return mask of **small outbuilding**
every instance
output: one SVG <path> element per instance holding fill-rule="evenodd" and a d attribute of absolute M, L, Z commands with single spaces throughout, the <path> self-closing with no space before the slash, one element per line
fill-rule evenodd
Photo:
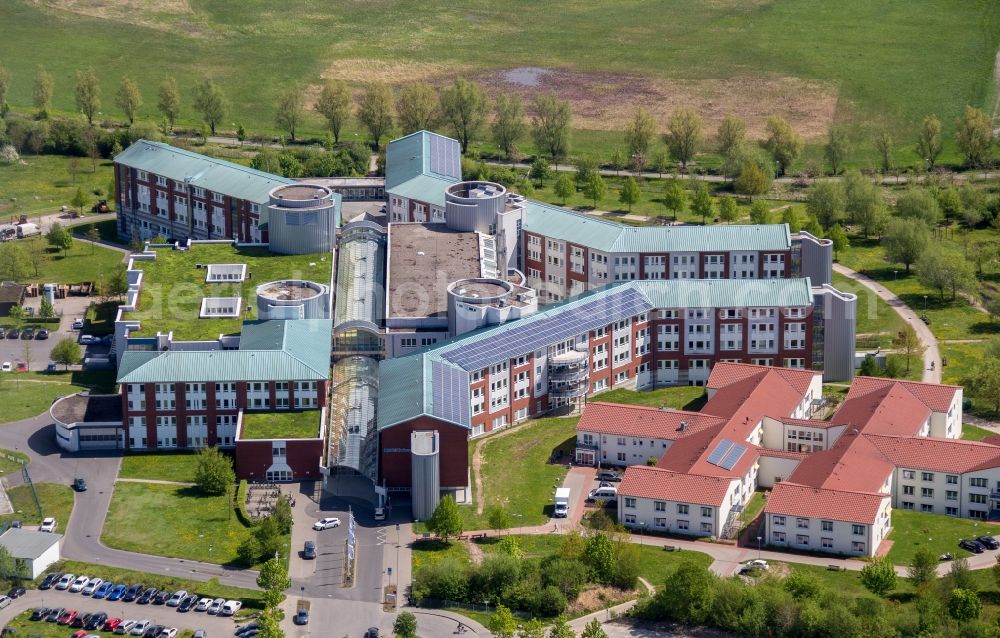
<path fill-rule="evenodd" d="M 53 564 L 60 560 L 60 545 L 63 535 L 22 528 L 10 528 L 0 536 L 0 543 L 15 560 L 17 566 L 23 577 L 34 580 Z"/>
<path fill-rule="evenodd" d="M 19 305 L 23 302 L 26 290 L 25 286 L 17 283 L 4 281 L 0 285 L 0 316 L 6 317 L 10 315 L 10 311 L 13 306 Z"/>

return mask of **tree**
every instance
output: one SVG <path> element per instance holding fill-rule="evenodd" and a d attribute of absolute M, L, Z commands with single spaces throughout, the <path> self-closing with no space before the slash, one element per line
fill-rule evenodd
<path fill-rule="evenodd" d="M 78 158 L 74 156 L 75 157 L 70 157 L 67 163 L 67 171 L 71 176 L 74 183 L 76 183 L 78 174 L 80 169 L 80 162 Z"/>
<path fill-rule="evenodd" d="M 679 212 L 683 210 L 687 203 L 687 194 L 678 180 L 674 179 L 669 181 L 666 185 L 662 201 L 664 206 L 669 210 L 673 212 L 673 218 L 676 222 Z"/>
<path fill-rule="evenodd" d="M 672 156 L 681 163 L 682 169 L 686 169 L 687 165 L 694 157 L 697 152 L 701 139 L 703 122 L 700 116 L 691 109 L 681 108 L 674 111 L 668 123 L 668 130 L 664 138 Z"/>
<path fill-rule="evenodd" d="M 27 317 L 27 311 L 21 304 L 15 304 L 10 309 L 8 313 L 9 318 L 14 321 L 16 325 L 20 328 L 21 324 Z"/>
<path fill-rule="evenodd" d="M 923 119 L 917 140 L 916 150 L 921 159 L 925 162 L 928 169 L 933 168 L 942 150 L 941 129 L 941 124 L 937 117 L 929 115 Z"/>
<path fill-rule="evenodd" d="M 364 125 L 373 141 L 373 146 L 377 149 L 380 145 L 381 138 L 391 131 L 393 123 L 393 101 L 391 89 L 385 83 L 377 82 L 368 85 L 361 99 L 357 116 L 360 122 Z"/>
<path fill-rule="evenodd" d="M 593 202 L 593 208 L 596 209 L 598 202 L 604 198 L 607 192 L 607 187 L 603 178 L 598 172 L 593 172 L 589 178 L 583 189 L 583 194 Z"/>
<path fill-rule="evenodd" d="M 726 158 L 746 143 L 746 125 L 744 120 L 736 116 L 730 115 L 726 115 L 721 122 L 718 128 L 717 135 L 717 139 L 720 153 Z"/>
<path fill-rule="evenodd" d="M 73 238 L 69 231 L 57 222 L 54 222 L 46 236 L 47 243 L 51 246 L 67 253 L 71 247 L 73 242 Z M 78 188 L 78 194 L 82 195 L 82 191 Z M 76 199 L 74 196 L 74 203 Z"/>
<path fill-rule="evenodd" d="M 626 205 L 630 214 L 633 205 L 639 201 L 641 192 L 638 184 L 635 178 L 630 175 L 625 180 L 619 194 L 619 202 Z M 711 205 L 711 201 L 709 197 L 709 206 Z"/>
<path fill-rule="evenodd" d="M 85 115 L 89 124 L 93 125 L 93 118 L 101 108 L 100 93 L 100 89 L 96 75 L 92 67 L 85 70 L 76 72 L 75 98 L 77 109 Z"/>
<path fill-rule="evenodd" d="M 54 85 L 52 77 L 43 66 L 39 65 L 37 68 L 33 88 L 33 104 L 42 118 L 46 117 L 51 106 Z"/>
<path fill-rule="evenodd" d="M 490 527 L 499 533 L 501 530 L 505 530 L 510 528 L 512 524 L 512 517 L 502 505 L 495 505 L 490 508 L 487 514 L 487 520 Z"/>
<path fill-rule="evenodd" d="M 763 200 L 757 200 L 752 203 L 750 207 L 750 220 L 752 224 L 766 224 L 770 223 L 771 212 L 768 205 Z"/>
<path fill-rule="evenodd" d="M 565 206 L 567 199 L 575 193 L 575 189 L 572 178 L 566 173 L 562 171 L 557 178 L 553 189 L 556 196 L 560 197 L 562 205 Z"/>
<path fill-rule="evenodd" d="M 886 221 L 886 213 L 880 190 L 873 182 L 856 171 L 850 171 L 845 175 L 843 186 L 846 215 L 851 222 L 860 226 L 862 233 L 865 238 L 882 231 Z"/>
<path fill-rule="evenodd" d="M 807 208 L 808 213 L 816 218 L 826 230 L 844 218 L 845 204 L 844 189 L 840 183 L 832 181 L 820 181 L 813 185 L 808 195 Z"/>
<path fill-rule="evenodd" d="M 537 156 L 533 161 L 529 173 L 529 177 L 537 182 L 540 187 L 544 187 L 545 181 L 552 177 L 552 170 L 547 160 L 541 156 Z"/>
<path fill-rule="evenodd" d="M 258 638 L 284 638 L 285 635 L 280 626 L 279 617 L 280 610 L 269 608 L 263 611 L 259 616 L 257 622 L 259 626 L 257 630 L 258 632 Z"/>
<path fill-rule="evenodd" d="M 847 234 L 839 224 L 834 224 L 826 237 L 831 240 L 834 253 L 835 259 L 839 258 L 839 252 L 843 251 L 849 246 L 849 242 Z"/>
<path fill-rule="evenodd" d="M 23 281 L 29 274 L 29 263 L 22 245 L 16 242 L 4 242 L 0 244 L 0 281 Z"/>
<path fill-rule="evenodd" d="M 544 638 L 544 624 L 537 618 L 532 618 L 532 619 L 522 624 L 519 628 L 517 638 Z"/>
<path fill-rule="evenodd" d="M 608 638 L 608 637 L 601 624 L 596 618 L 587 624 L 584 628 L 584 630 L 581 635 L 581 638 Z"/>
<path fill-rule="evenodd" d="M 393 625 L 393 633 L 402 638 L 416 638 L 418 626 L 416 616 L 412 613 L 407 611 L 399 613 L 396 618 Z"/>
<path fill-rule="evenodd" d="M 216 135 L 216 126 L 224 119 L 227 108 L 225 97 L 222 91 L 210 78 L 206 78 L 201 84 L 196 87 L 194 101 L 194 107 L 202 116 L 203 120 L 208 126 L 212 135 Z"/>
<path fill-rule="evenodd" d="M 414 82 L 403 87 L 400 91 L 396 101 L 396 110 L 398 122 L 402 134 L 407 135 L 416 131 L 433 129 L 438 117 L 438 98 L 433 88 L 426 83 Z"/>
<path fill-rule="evenodd" d="M 928 227 L 932 227 L 940 221 L 941 217 L 940 207 L 935 197 L 926 189 L 916 187 L 907 189 L 897 200 L 895 207 L 897 216 L 910 220 L 922 220 Z"/>
<path fill-rule="evenodd" d="M 880 372 L 878 364 L 875 359 L 871 354 L 866 354 L 863 359 L 856 376 L 873 377 L 878 377 Z"/>
<path fill-rule="evenodd" d="M 293 522 L 293 517 L 290 504 L 288 499 L 282 497 L 277 499 L 272 509 L 270 516 L 275 522 L 279 528 L 282 534 L 290 534 Z"/>
<path fill-rule="evenodd" d="M 208 447 L 198 451 L 195 478 L 195 483 L 199 490 L 206 494 L 213 495 L 221 495 L 226 494 L 229 488 L 235 481 L 235 474 L 233 470 L 231 460 L 220 452 L 216 447 Z"/>
<path fill-rule="evenodd" d="M 624 134 L 625 142 L 628 149 L 629 157 L 642 159 L 636 164 L 640 172 L 642 167 L 649 152 L 649 148 L 655 132 L 656 124 L 654 119 L 646 110 L 639 108 L 635 112 L 631 120 L 626 126 Z"/>
<path fill-rule="evenodd" d="M 9 70 L 1 64 L 0 66 L 0 117 L 6 116 L 7 112 L 7 95 L 9 90 L 11 79 L 11 74 Z"/>
<path fill-rule="evenodd" d="M 615 170 L 616 175 L 619 175 L 621 170 L 626 167 L 626 159 L 625 154 L 620 147 L 616 146 L 612 151 L 609 162 L 610 167 Z"/>
<path fill-rule="evenodd" d="M 767 137 L 764 143 L 764 147 L 771 155 L 778 166 L 778 174 L 784 175 L 803 149 L 803 141 L 800 135 L 796 133 L 788 122 L 779 116 L 771 116 L 767 121 L 766 127 Z"/>
<path fill-rule="evenodd" d="M 967 164 L 972 167 L 982 167 L 989 158 L 990 152 L 993 142 L 993 131 L 989 116 L 979 109 L 971 106 L 965 106 L 963 118 L 956 118 L 956 142 L 966 158 Z"/>
<path fill-rule="evenodd" d="M 598 533 L 588 536 L 582 559 L 583 563 L 589 567 L 594 579 L 603 583 L 609 583 L 615 567 L 615 548 L 610 538 L 605 533 Z"/>
<path fill-rule="evenodd" d="M 569 103 L 558 99 L 553 92 L 537 95 L 533 104 L 534 114 L 532 120 L 532 135 L 536 145 L 542 152 L 546 153 L 551 160 L 558 165 L 559 160 L 567 155 L 569 151 L 570 139 L 571 111 Z"/>
<path fill-rule="evenodd" d="M 727 223 L 731 223 L 737 219 L 738 213 L 738 208 L 735 199 L 729 196 L 721 198 L 719 205 L 719 212 L 720 220 Z"/>
<path fill-rule="evenodd" d="M 894 589 L 897 583 L 897 579 L 894 566 L 886 557 L 872 557 L 861 571 L 861 581 L 863 586 L 877 596 L 883 596 Z"/>
<path fill-rule="evenodd" d="M 882 239 L 882 244 L 886 251 L 887 258 L 891 261 L 904 264 L 907 273 L 909 273 L 911 264 L 915 263 L 920 256 L 927 248 L 930 241 L 929 232 L 924 224 L 902 219 L 892 219 L 888 222 L 885 234 Z"/>
<path fill-rule="evenodd" d="M 555 621 L 548 633 L 547 638 L 576 638 L 576 635 L 563 616 L 559 616 Z"/>
<path fill-rule="evenodd" d="M 339 143 L 339 139 L 343 125 L 350 116 L 351 106 L 351 94 L 345 82 L 337 80 L 331 80 L 324 85 L 314 107 L 327 121 L 327 125 L 333 135 L 335 144 Z"/>
<path fill-rule="evenodd" d="M 168 132 L 172 132 L 177 119 L 179 115 L 181 102 L 178 86 L 175 78 L 171 76 L 167 76 L 159 86 L 158 93 L 157 107 L 168 125 Z"/>
<path fill-rule="evenodd" d="M 278 605 L 283 598 L 283 594 L 291 585 L 287 568 L 282 560 L 271 558 L 262 565 L 256 581 L 258 587 L 264 590 L 265 594 L 271 600 L 266 600 L 265 605 L 268 609 Z"/>
<path fill-rule="evenodd" d="M 78 364 L 82 359 L 82 350 L 79 344 L 71 337 L 67 337 L 60 340 L 53 348 L 50 353 L 50 357 L 53 362 L 64 365 L 64 369 L 68 369 L 69 366 Z"/>
<path fill-rule="evenodd" d="M 937 576 L 937 566 L 938 560 L 936 555 L 929 548 L 923 547 L 917 549 L 910 561 L 907 570 L 908 577 L 918 586 L 934 581 Z"/>
<path fill-rule="evenodd" d="M 510 609 L 502 605 L 498 605 L 495 613 L 490 616 L 487 627 L 495 638 L 513 638 L 517 630 L 517 623 Z"/>
<path fill-rule="evenodd" d="M 116 103 L 128 119 L 129 125 L 133 124 L 137 112 L 144 102 L 137 84 L 128 76 L 124 76 L 121 81 L 116 97 Z"/>
<path fill-rule="evenodd" d="M 440 90 L 440 103 L 442 115 L 450 124 L 461 144 L 463 154 L 467 150 L 472 137 L 476 135 L 484 123 L 488 108 L 486 96 L 478 84 L 460 77 L 455 79 L 452 85 Z"/>
<path fill-rule="evenodd" d="M 830 129 L 827 142 L 824 148 L 824 153 L 827 160 L 830 164 L 832 174 L 836 175 L 850 150 L 849 143 L 846 130 L 841 127 L 834 127 Z"/>
<path fill-rule="evenodd" d="M 71 199 L 70 204 L 77 209 L 82 216 L 84 208 L 88 202 L 88 199 L 79 186 Z"/>
<path fill-rule="evenodd" d="M 703 181 L 697 180 L 693 186 L 693 193 L 691 201 L 691 209 L 693 213 L 701 217 L 703 225 L 707 224 L 707 219 L 713 214 L 713 202 L 707 186 Z"/>
<path fill-rule="evenodd" d="M 754 196 L 763 194 L 769 190 L 771 185 L 771 178 L 769 174 L 764 172 L 758 163 L 749 159 L 743 165 L 739 173 L 734 182 L 734 188 L 737 193 L 745 195 L 751 198 Z"/>
<path fill-rule="evenodd" d="M 788 224 L 790 233 L 798 233 L 801 229 L 801 221 L 798 213 L 795 207 L 790 205 L 783 208 L 781 212 L 781 223 Z"/>
<path fill-rule="evenodd" d="M 975 291 L 976 281 L 973 267 L 968 261 L 958 254 L 945 252 L 935 247 L 924 252 L 917 261 L 918 279 L 925 286 L 938 290 L 943 301 L 945 297 L 945 291 L 950 290 L 952 294 L 952 300 L 956 298 L 958 291 Z"/>
<path fill-rule="evenodd" d="M 670 158 L 668 153 L 662 149 L 653 154 L 650 164 L 650 169 L 658 173 L 659 177 L 662 178 L 663 174 L 670 166 Z"/>
<path fill-rule="evenodd" d="M 39 316 L 43 319 L 50 319 L 55 317 L 55 310 L 52 303 L 48 298 L 43 296 L 40 302 L 39 311 Z"/>
<path fill-rule="evenodd" d="M 426 524 L 428 529 L 432 532 L 442 537 L 447 542 L 450 536 L 457 536 L 461 534 L 463 530 L 461 517 L 454 499 L 451 495 L 447 495 L 439 501 L 439 502 L 432 515 Z"/>
<path fill-rule="evenodd" d="M 875 135 L 874 144 L 879 154 L 881 165 L 881 169 L 883 173 L 888 173 L 892 166 L 892 154 L 894 141 L 891 134 L 888 130 L 883 128 L 878 131 Z"/>
<path fill-rule="evenodd" d="M 981 601 L 977 592 L 969 589 L 953 589 L 950 595 L 948 603 L 948 613 L 955 619 L 959 621 L 969 621 L 977 618 L 981 615 L 983 606 Z"/>
<path fill-rule="evenodd" d="M 907 324 L 903 328 L 893 340 L 893 346 L 902 353 L 905 359 L 906 365 L 905 373 L 909 373 L 912 359 L 921 357 L 926 349 L 913 327 Z"/>
<path fill-rule="evenodd" d="M 515 93 L 501 93 L 497 98 L 494 108 L 494 119 L 491 127 L 493 140 L 509 160 L 513 163 L 516 158 L 517 142 L 525 133 L 527 127 L 524 119 L 522 102 L 520 96 Z"/>
<path fill-rule="evenodd" d="M 288 133 L 292 142 L 296 142 L 296 133 L 304 115 L 304 96 L 302 90 L 299 86 L 292 84 L 280 96 L 275 117 L 275 122 L 278 128 Z"/>
<path fill-rule="evenodd" d="M 653 604 L 664 616 L 682 623 L 694 625 L 703 623 L 712 611 L 716 580 L 707 568 L 693 563 L 683 563 L 666 578 L 665 586 L 657 588 Z"/>

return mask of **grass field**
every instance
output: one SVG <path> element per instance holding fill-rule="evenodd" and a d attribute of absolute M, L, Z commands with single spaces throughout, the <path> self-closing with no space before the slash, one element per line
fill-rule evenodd
<path fill-rule="evenodd" d="M 82 373 L 60 372 L 52 374 L 32 372 L 30 373 L 0 373 L 0 403 L 3 407 L 0 423 L 8 423 L 38 415 L 46 411 L 56 398 L 78 392 L 94 384 L 100 391 L 109 389 L 104 379 Z"/>
<path fill-rule="evenodd" d="M 203 496 L 192 488 L 160 484 L 116 483 L 101 541 L 110 546 L 122 550 L 223 564 L 233 561 L 236 556 L 236 547 L 249 533 L 249 529 L 241 523 L 224 496 Z"/>
<path fill-rule="evenodd" d="M 29 461 L 29 457 L 25 454 L 19 451 L 0 448 L 0 476 L 6 475 L 16 471 L 20 471 Z"/>
<path fill-rule="evenodd" d="M 0 516 L 0 522 L 5 523 L 14 520 L 20 520 L 26 526 L 38 526 L 44 517 L 55 517 L 57 521 L 57 533 L 64 533 L 74 505 L 74 493 L 69 486 L 51 483 L 36 483 L 34 487 L 43 511 L 43 516 L 39 515 L 36 503 L 30 486 L 24 484 L 15 486 L 7 490 L 14 513 Z"/>
<path fill-rule="evenodd" d="M 970 424 L 965 424 L 963 424 L 962 436 L 961 438 L 965 440 L 980 441 L 997 433 L 993 431 Z"/>
<path fill-rule="evenodd" d="M 615 389 L 592 396 L 589 400 L 616 403 L 639 405 L 649 407 L 657 407 L 666 406 L 671 408 L 697 411 L 706 401 L 704 388 L 693 386 L 676 386 L 644 391 L 637 391 L 626 389 Z"/>
<path fill-rule="evenodd" d="M 298 411 L 264 412 L 248 412 L 244 414 L 241 438 L 250 439 L 297 439 L 316 438 L 319 432 L 320 424 L 320 410 L 300 410 Z"/>
<path fill-rule="evenodd" d="M 784 113 L 819 137 L 830 122 L 886 124 L 896 132 L 902 147 L 923 115 L 936 112 L 948 129 L 966 103 L 992 109 L 992 69 L 1000 32 L 1000 7 L 989 1 L 932 0 L 920 3 L 873 3 L 857 0 L 829 3 L 764 0 L 748 3 L 623 0 L 610 12 L 605 3 L 587 0 L 564 5 L 555 16 L 547 4 L 516 0 L 498 5 L 484 0 L 362 3 L 355 0 L 331 6 L 308 0 L 291 0 L 279 9 L 264 0 L 218 0 L 166 4 L 12 0 L 4 8 L 5 36 L 0 43 L 0 57 L 14 74 L 9 102 L 29 106 L 36 64 L 49 68 L 55 80 L 54 109 L 73 111 L 73 72 L 93 65 L 101 82 L 104 117 L 122 119 L 112 101 L 122 74 L 136 78 L 146 100 L 139 117 L 155 120 L 156 88 L 166 73 L 177 77 L 182 93 L 182 121 L 194 122 L 192 88 L 204 75 L 211 75 L 223 88 L 231 106 L 223 122 L 226 128 L 239 121 L 256 131 L 272 129 L 278 93 L 293 84 L 315 85 L 324 77 L 339 77 L 355 83 L 379 78 L 395 83 L 418 79 L 444 83 L 457 73 L 489 82 L 495 91 L 510 88 L 498 81 L 498 70 L 529 66 L 560 70 L 538 88 L 555 90 L 575 102 L 578 128 L 595 131 L 618 126 L 638 101 L 662 115 L 679 102 L 702 107 L 711 124 L 727 111 L 747 114 L 755 131 L 771 111 Z M 305 135 L 320 131 L 318 117 L 311 113 L 302 128 Z M 260 69 L 280 69 L 281 83 Z M 927 77 L 948 78 L 948 82 L 927 82 Z"/>
<path fill-rule="evenodd" d="M 194 482 L 197 465 L 197 454 L 187 453 L 152 453 L 150 454 L 128 454 L 123 457 L 119 473 L 119 478 L 128 478 L 185 482 Z"/>
<path fill-rule="evenodd" d="M 39 283 L 54 282 L 70 284 L 88 281 L 97 282 L 109 277 L 116 267 L 123 263 L 123 253 L 103 247 L 75 241 L 67 253 L 51 248 L 44 237 L 34 237 L 22 240 L 17 240 L 25 255 L 28 263 L 27 275 L 21 283 Z M 37 259 L 37 270 L 31 259 Z"/>
<path fill-rule="evenodd" d="M 894 542 L 888 556 L 894 564 L 907 564 L 918 549 L 926 546 L 936 556 L 949 551 L 957 557 L 967 557 L 970 553 L 958 547 L 958 540 L 996 532 L 996 527 L 972 520 L 898 509 L 892 511 L 892 522 L 893 528 L 888 538 Z"/>
<path fill-rule="evenodd" d="M 65 204 L 68 208 L 78 186 L 93 204 L 99 199 L 114 200 L 108 195 L 113 177 L 112 164 L 106 161 L 97 163 L 96 171 L 90 159 L 77 157 L 79 168 L 75 181 L 69 171 L 70 159 L 64 156 L 52 155 L 23 155 L 20 162 L 8 164 L 0 163 L 0 218 L 14 213 L 31 215 L 56 212 Z M 7 67 L 11 64 L 10 55 L 0 55 Z M 99 198 L 93 190 L 100 190 L 102 194 Z M 85 211 L 89 212 L 89 204 Z"/>

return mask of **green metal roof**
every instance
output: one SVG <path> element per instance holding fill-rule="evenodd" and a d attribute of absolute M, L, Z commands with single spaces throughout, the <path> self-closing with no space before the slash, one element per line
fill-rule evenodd
<path fill-rule="evenodd" d="M 549 346 L 544 337 L 546 323 L 572 324 L 581 321 L 581 314 L 589 313 L 593 301 L 635 290 L 655 309 L 812 306 L 813 301 L 810 279 L 789 279 L 640 280 L 616 283 L 585 293 L 518 320 L 468 333 L 405 356 L 382 362 L 379 368 L 378 424 L 382 429 L 425 415 L 469 426 L 466 415 L 456 415 L 455 404 L 468 400 L 467 372 L 448 359 L 448 353 L 484 342 L 495 342 L 514 330 L 523 335 L 525 326 L 539 326 L 538 337 L 535 341 L 518 339 L 516 349 L 501 349 L 499 357 L 484 366 Z M 454 392 L 463 390 L 461 378 L 466 379 L 463 396 L 454 396 Z"/>
<path fill-rule="evenodd" d="M 188 181 L 193 186 L 260 204 L 268 204 L 268 193 L 277 186 L 296 183 L 292 180 L 260 171 L 241 165 L 192 152 L 166 144 L 140 139 L 114 158 L 115 162 L 181 182 Z"/>
<path fill-rule="evenodd" d="M 239 350 L 186 351 L 170 350 L 164 352 L 138 351 L 126 351 L 122 357 L 118 375 L 118 383 L 224 382 L 229 381 L 301 380 L 324 380 L 329 378 L 332 321 L 328 320 L 277 320 L 244 323 Z"/>
<path fill-rule="evenodd" d="M 425 130 L 389 142 L 386 153 L 385 191 L 390 194 L 444 206 L 444 190 L 448 185 L 461 180 L 461 151 L 459 141 Z"/>
<path fill-rule="evenodd" d="M 787 224 L 753 225 L 669 226 L 629 226 L 528 199 L 523 227 L 525 231 L 585 246 L 602 252 L 619 253 L 698 251 L 732 251 L 736 246 L 740 250 L 788 250 L 792 244 Z"/>

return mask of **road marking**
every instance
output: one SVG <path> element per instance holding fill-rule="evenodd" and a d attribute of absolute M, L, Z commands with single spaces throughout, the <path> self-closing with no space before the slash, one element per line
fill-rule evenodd
<path fill-rule="evenodd" d="M 376 530 L 376 538 L 377 542 L 376 545 L 382 545 L 386 544 L 387 540 L 387 528 L 381 527 Z"/>

